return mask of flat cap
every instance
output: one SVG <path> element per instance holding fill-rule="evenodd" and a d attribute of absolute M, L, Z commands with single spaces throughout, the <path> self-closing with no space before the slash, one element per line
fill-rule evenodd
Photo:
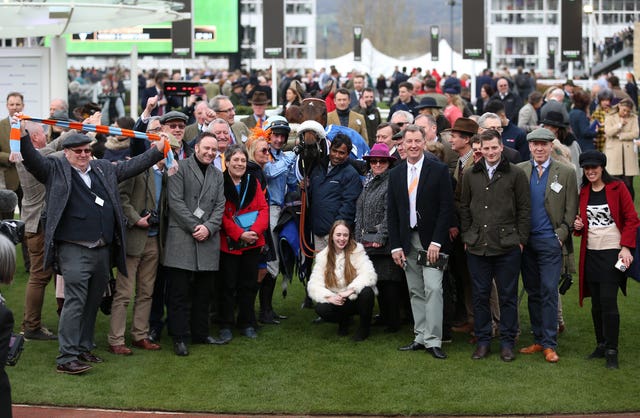
<path fill-rule="evenodd" d="M 181 120 L 185 122 L 185 124 L 188 120 L 188 117 L 184 113 L 176 111 L 171 111 L 161 116 L 159 120 L 161 124 L 164 124 L 169 121 L 174 120 Z"/>
<path fill-rule="evenodd" d="M 538 128 L 530 132 L 527 136 L 527 141 L 531 142 L 532 141 L 541 141 L 554 142 L 555 136 L 549 129 L 543 128 Z"/>
<path fill-rule="evenodd" d="M 80 146 L 86 144 L 93 142 L 87 135 L 76 133 L 74 133 L 69 135 L 63 140 L 62 144 L 63 148 L 71 148 Z"/>

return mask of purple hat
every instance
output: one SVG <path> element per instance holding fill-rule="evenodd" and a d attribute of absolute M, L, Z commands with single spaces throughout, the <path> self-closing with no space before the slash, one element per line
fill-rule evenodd
<path fill-rule="evenodd" d="M 389 154 L 389 150 L 386 144 L 382 143 L 376 143 L 371 149 L 368 155 L 361 157 L 365 160 L 368 160 L 372 158 L 385 158 L 390 160 L 394 160 L 397 158 L 394 156 Z"/>

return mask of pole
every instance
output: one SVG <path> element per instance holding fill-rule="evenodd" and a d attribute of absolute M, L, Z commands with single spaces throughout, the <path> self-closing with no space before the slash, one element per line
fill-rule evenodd
<path fill-rule="evenodd" d="M 275 107 L 279 106 L 278 105 L 278 89 L 279 81 L 277 75 L 276 64 L 276 60 L 272 58 L 272 75 L 271 73 L 272 81 L 272 105 Z"/>
<path fill-rule="evenodd" d="M 130 89 L 130 117 L 137 120 L 138 114 L 138 59 L 138 50 L 137 45 L 133 45 L 131 52 L 131 65 L 130 74 L 131 80 Z"/>
<path fill-rule="evenodd" d="M 454 44 L 453 17 L 453 13 L 454 7 L 456 4 L 455 0 L 449 0 L 449 5 L 451 6 L 450 11 L 450 34 L 449 38 L 451 51 L 450 56 L 451 72 L 453 72 L 454 68 Z"/>
<path fill-rule="evenodd" d="M 593 13 L 590 13 L 588 22 L 589 26 L 589 30 L 588 43 L 589 41 L 588 56 L 589 61 L 588 68 L 588 73 L 590 77 L 592 74 L 593 58 L 593 26 L 594 26 L 593 22 L 594 16 L 593 18 Z"/>

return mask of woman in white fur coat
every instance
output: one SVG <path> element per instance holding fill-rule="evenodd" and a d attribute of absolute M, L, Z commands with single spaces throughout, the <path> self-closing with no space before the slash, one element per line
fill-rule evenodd
<path fill-rule="evenodd" d="M 369 336 L 375 293 L 375 288 L 377 277 L 375 270 L 362 245 L 355 241 L 345 221 L 338 220 L 333 225 L 329 234 L 329 245 L 316 256 L 315 262 L 307 288 L 309 297 L 316 303 L 316 313 L 326 321 L 339 323 L 338 335 L 344 336 L 348 334 L 349 318 L 358 313 L 360 317 L 360 325 L 352 338 L 355 342 L 364 340 Z"/>

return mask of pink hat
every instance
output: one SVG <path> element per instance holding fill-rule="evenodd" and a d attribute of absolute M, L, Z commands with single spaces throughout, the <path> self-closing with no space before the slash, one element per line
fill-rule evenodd
<path fill-rule="evenodd" d="M 371 149 L 368 155 L 361 157 L 365 160 L 368 160 L 372 158 L 385 158 L 390 160 L 394 160 L 397 158 L 394 156 L 389 154 L 389 150 L 386 144 L 382 143 L 376 143 Z"/>

